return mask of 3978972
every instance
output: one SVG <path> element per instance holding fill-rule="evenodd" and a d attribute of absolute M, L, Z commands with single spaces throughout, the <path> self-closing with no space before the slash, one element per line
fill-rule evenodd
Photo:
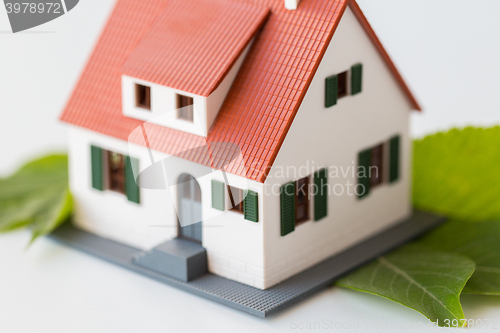
<path fill-rule="evenodd" d="M 485 319 L 457 319 L 449 320 L 451 319 L 446 319 L 441 321 L 433 322 L 434 325 L 438 326 L 441 324 L 440 326 L 453 328 L 461 328 L 465 327 L 472 328 L 499 329 L 499 324 L 497 320 Z"/>
<path fill-rule="evenodd" d="M 49 3 L 51 2 L 43 3 L 31 3 L 27 2 L 25 3 L 4 3 L 8 14 L 15 13 L 32 13 L 30 14 L 39 13 L 46 13 L 61 14 L 62 12 L 61 3 Z"/>

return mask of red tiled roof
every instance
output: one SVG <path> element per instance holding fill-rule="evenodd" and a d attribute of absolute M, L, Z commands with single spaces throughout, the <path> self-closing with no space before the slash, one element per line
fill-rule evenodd
<path fill-rule="evenodd" d="M 171 1 L 168 5 L 168 9 L 163 11 L 130 55 L 122 68 L 123 74 L 180 90 L 203 96 L 208 96 L 217 88 L 264 22 L 269 12 L 269 8 L 241 2 L 218 0 L 198 0 L 196 1 Z"/>
<path fill-rule="evenodd" d="M 297 10 L 292 11 L 284 9 L 284 0 L 210 0 L 237 7 L 249 5 L 252 13 L 259 12 L 260 7 L 271 8 L 271 13 L 260 33 L 255 36 L 255 40 L 206 139 L 202 137 L 134 119 L 123 116 L 121 104 L 121 69 L 140 44 L 146 43 L 148 34 L 165 11 L 180 6 L 198 4 L 198 0 L 119 0 L 61 118 L 66 122 L 127 141 L 134 129 L 143 124 L 148 137 L 149 144 L 153 149 L 215 167 L 220 166 L 235 153 L 231 145 L 217 145 L 218 142 L 228 142 L 240 147 L 242 158 L 236 160 L 223 168 L 228 172 L 261 182 L 266 180 L 266 170 L 271 167 L 303 99 L 349 0 L 302 0 Z M 131 136 L 132 143 L 144 144 L 144 138 Z M 388 67 L 400 78 L 394 66 L 389 60 Z M 210 42 L 217 43 L 219 37 L 214 35 Z M 403 88 L 410 100 L 415 101 L 409 92 Z M 351 0 L 351 8 L 356 11 L 356 3 Z M 211 149 L 198 148 L 208 144 Z M 231 31 L 223 38 L 231 38 Z M 233 32 L 240 35 L 245 32 Z"/>

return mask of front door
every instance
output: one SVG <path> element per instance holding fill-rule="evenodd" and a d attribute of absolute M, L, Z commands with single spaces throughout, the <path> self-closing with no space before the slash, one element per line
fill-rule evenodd
<path fill-rule="evenodd" d="M 188 174 L 182 174 L 178 180 L 178 198 L 179 202 L 178 207 L 179 222 L 178 237 L 185 238 L 200 243 L 202 242 L 202 234 L 201 193 L 201 189 L 195 178 Z"/>

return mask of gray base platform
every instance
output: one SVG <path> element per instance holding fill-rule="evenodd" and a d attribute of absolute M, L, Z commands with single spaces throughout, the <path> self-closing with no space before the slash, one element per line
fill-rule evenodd
<path fill-rule="evenodd" d="M 149 251 L 137 254 L 133 259 L 133 263 L 144 268 L 153 270 L 157 272 L 177 279 L 182 281 L 187 282 L 204 275 L 208 272 L 207 257 L 206 251 L 201 244 L 180 238 L 175 238 L 157 246 Z"/>
<path fill-rule="evenodd" d="M 377 235 L 370 239 L 326 260 L 299 274 L 294 276 L 267 290 L 261 290 L 212 274 L 208 273 L 189 282 L 184 282 L 150 270 L 133 263 L 133 258 L 142 251 L 92 234 L 75 228 L 69 223 L 64 224 L 48 237 L 60 242 L 113 263 L 189 292 L 260 317 L 265 317 L 277 312 L 299 301 L 329 285 L 341 276 L 361 265 L 393 249 L 443 223 L 447 219 L 420 211 L 415 211 L 414 215 L 409 219 Z"/>

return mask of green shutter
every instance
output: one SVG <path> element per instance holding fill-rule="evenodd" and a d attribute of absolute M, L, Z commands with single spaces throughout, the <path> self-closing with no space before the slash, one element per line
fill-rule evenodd
<path fill-rule="evenodd" d="M 260 221 L 259 220 L 258 199 L 258 194 L 255 192 L 248 190 L 246 193 L 245 198 L 243 203 L 244 213 L 244 218 L 249 221 L 256 222 Z"/>
<path fill-rule="evenodd" d="M 363 65 L 361 64 L 357 64 L 351 67 L 351 95 L 355 95 L 362 92 L 363 70 Z"/>
<path fill-rule="evenodd" d="M 359 199 L 363 198 L 369 195 L 370 189 L 370 175 L 371 153 L 371 149 L 367 149 L 359 153 L 358 158 L 358 185 L 356 190 L 358 194 Z"/>
<path fill-rule="evenodd" d="M 284 236 L 294 231 L 296 219 L 295 214 L 295 182 L 291 182 L 286 184 L 281 187 L 280 201 L 281 215 L 281 236 Z"/>
<path fill-rule="evenodd" d="M 400 171 L 399 172 L 400 166 L 399 168 L 400 162 L 400 137 L 399 135 L 390 139 L 390 174 L 389 181 L 392 183 L 398 180 Z"/>
<path fill-rule="evenodd" d="M 337 75 L 333 75 L 327 78 L 326 77 L 325 88 L 325 107 L 328 108 L 337 104 L 338 94 L 338 77 Z"/>
<path fill-rule="evenodd" d="M 103 169 L 103 151 L 101 148 L 91 145 L 91 165 L 92 187 L 95 189 L 102 191 L 104 190 Z"/>
<path fill-rule="evenodd" d="M 314 183 L 315 187 L 314 192 L 314 220 L 318 221 L 322 219 L 327 216 L 328 187 L 327 182 L 327 173 L 326 169 L 321 169 L 314 174 Z"/>
<path fill-rule="evenodd" d="M 135 203 L 140 203 L 140 189 L 134 177 L 133 169 L 135 169 L 138 173 L 139 167 L 139 160 L 126 155 L 125 160 L 125 189 L 126 195 L 128 200 Z"/>
<path fill-rule="evenodd" d="M 215 181 L 217 180 L 212 180 L 212 208 L 217 209 L 221 211 L 225 211 L 225 190 L 224 192 L 225 185 L 223 182 Z"/>

